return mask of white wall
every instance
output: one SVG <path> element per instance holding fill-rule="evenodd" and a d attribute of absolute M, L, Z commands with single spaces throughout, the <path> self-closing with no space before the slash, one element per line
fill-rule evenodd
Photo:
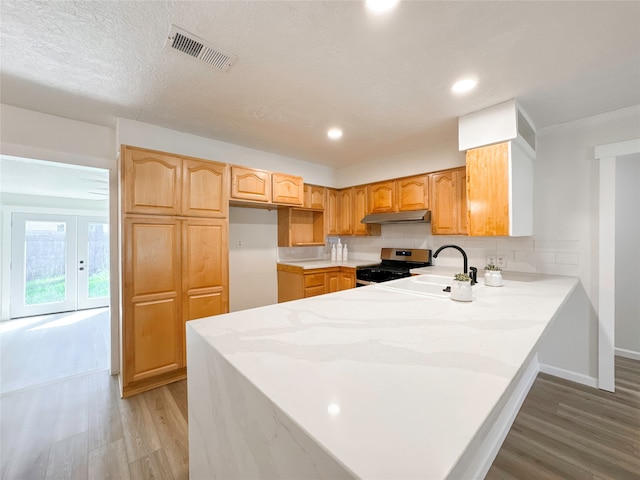
<path fill-rule="evenodd" d="M 277 274 L 276 269 L 277 237 L 277 210 L 271 210 L 252 208 L 230 207 L 229 212 L 229 277 L 230 281 L 229 300 L 231 312 L 277 303 Z"/>
<path fill-rule="evenodd" d="M 338 188 L 384 180 L 461 166 L 465 165 L 465 152 L 458 152 L 457 120 L 445 123 L 440 129 L 423 138 L 424 147 L 416 150 L 373 161 L 345 167 L 337 171 L 337 184 Z"/>
<path fill-rule="evenodd" d="M 116 157 L 115 131 L 110 128 L 32 111 L 0 103 L 0 153 L 11 156 L 52 161 L 103 168 L 114 168 Z"/>
<path fill-rule="evenodd" d="M 119 118 L 116 125 L 118 147 L 122 144 L 147 148 L 226 163 L 302 176 L 305 182 L 325 186 L 335 186 L 335 170 L 327 166 L 306 162 L 292 158 L 240 146 L 135 121 Z"/>
<path fill-rule="evenodd" d="M 616 229 L 615 236 L 616 240 L 615 319 L 615 346 L 618 353 L 640 359 L 640 282 L 637 278 L 640 274 L 640 230 L 638 226 L 640 215 L 638 211 L 640 203 L 640 155 L 618 158 L 616 165 Z"/>

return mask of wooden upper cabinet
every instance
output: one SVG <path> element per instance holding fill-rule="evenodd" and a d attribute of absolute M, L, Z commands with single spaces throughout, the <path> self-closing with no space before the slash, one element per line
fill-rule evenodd
<path fill-rule="evenodd" d="M 325 187 L 308 184 L 304 184 L 304 200 L 303 204 L 304 208 L 316 209 L 323 210 L 325 209 L 325 203 L 326 189 Z"/>
<path fill-rule="evenodd" d="M 338 226 L 337 224 L 338 235 L 351 235 L 353 232 L 353 199 L 352 201 L 353 188 L 346 188 L 338 191 Z"/>
<path fill-rule="evenodd" d="M 397 201 L 398 211 L 407 211 L 429 209 L 429 179 L 428 175 L 419 175 L 417 176 L 398 179 L 396 182 L 397 186 Z"/>
<path fill-rule="evenodd" d="M 135 147 L 122 146 L 123 162 L 123 196 L 124 214 L 153 214 L 157 215 L 225 218 L 228 213 L 228 167 L 224 164 L 204 160 L 192 159 Z"/>
<path fill-rule="evenodd" d="M 301 206 L 303 205 L 304 195 L 304 186 L 302 177 L 278 173 L 272 173 L 272 203 Z"/>
<path fill-rule="evenodd" d="M 124 209 L 125 213 L 155 214 L 166 215 L 180 215 L 182 192 L 182 158 L 160 152 L 132 147 L 123 146 L 121 152 L 123 160 L 123 183 Z"/>
<path fill-rule="evenodd" d="M 339 233 L 339 191 L 332 188 L 326 188 L 326 204 L 324 213 L 325 231 L 325 236 L 338 235 Z"/>
<path fill-rule="evenodd" d="M 271 202 L 271 172 L 253 169 L 236 166 L 231 166 L 231 199 L 247 200 L 266 203 Z"/>
<path fill-rule="evenodd" d="M 368 191 L 369 203 L 368 207 L 369 213 L 384 213 L 397 211 L 396 192 L 396 181 L 394 180 L 375 183 L 368 186 Z"/>
<path fill-rule="evenodd" d="M 362 186 L 360 187 L 354 187 L 352 194 L 352 208 L 353 212 L 352 227 L 352 235 L 369 235 L 369 225 L 361 223 L 361 221 L 367 214 L 367 186 Z"/>
<path fill-rule="evenodd" d="M 228 214 L 228 169 L 227 165 L 213 162 L 185 159 L 182 167 L 183 175 L 182 208 L 182 215 L 194 217 L 226 218 Z"/>
<path fill-rule="evenodd" d="M 471 179 L 468 187 L 469 207 L 469 235 L 496 235 L 505 236 L 509 235 L 509 143 L 501 143 L 467 151 L 467 175 Z"/>
<path fill-rule="evenodd" d="M 450 235 L 465 234 L 467 230 L 466 209 L 466 169 L 463 167 L 430 174 L 430 187 L 433 200 L 431 205 L 432 215 L 432 234 Z"/>
<path fill-rule="evenodd" d="M 469 236 L 520 236 L 533 234 L 533 160 L 536 154 L 529 148 L 523 147 L 521 142 L 516 140 L 467 150 L 467 181 Z"/>

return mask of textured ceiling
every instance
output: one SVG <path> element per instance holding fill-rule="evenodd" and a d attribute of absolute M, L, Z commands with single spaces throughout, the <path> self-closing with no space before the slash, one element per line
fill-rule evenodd
<path fill-rule="evenodd" d="M 458 116 L 516 97 L 538 128 L 640 104 L 640 2 L 524 2 L 402 1 L 394 12 L 381 18 L 367 13 L 363 2 L 273 1 L 60 1 L 0 1 L 2 103 L 113 127 L 118 116 L 337 167 L 353 164 L 419 148 L 444 128 L 454 128 Z M 239 57 L 230 71 L 224 73 L 164 45 L 171 23 Z M 452 96 L 449 88 L 454 81 L 469 74 L 479 78 L 478 89 L 465 96 Z M 326 140 L 326 129 L 334 124 L 344 128 L 344 138 L 335 144 Z"/>

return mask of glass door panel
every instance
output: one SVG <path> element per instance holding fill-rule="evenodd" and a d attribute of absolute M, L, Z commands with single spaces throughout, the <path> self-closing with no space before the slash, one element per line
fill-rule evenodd
<path fill-rule="evenodd" d="M 78 309 L 93 308 L 109 305 L 109 226 L 106 218 L 78 217 L 78 261 L 77 265 L 78 277 Z"/>
<path fill-rule="evenodd" d="M 13 213 L 12 220 L 11 302 L 10 312 L 11 318 L 109 306 L 109 225 L 106 218 L 96 217 L 32 214 Z"/>
<path fill-rule="evenodd" d="M 12 279 L 11 318 L 72 310 L 76 309 L 76 289 L 77 283 L 75 271 L 76 239 L 76 218 L 72 216 L 57 215 L 23 214 L 14 213 L 12 217 Z"/>

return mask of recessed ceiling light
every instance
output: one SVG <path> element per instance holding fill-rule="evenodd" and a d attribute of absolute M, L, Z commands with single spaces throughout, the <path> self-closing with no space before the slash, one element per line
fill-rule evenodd
<path fill-rule="evenodd" d="M 366 5 L 369 10 L 374 13 L 379 14 L 387 12 L 394 8 L 400 0 L 366 0 Z"/>
<path fill-rule="evenodd" d="M 343 131 L 339 128 L 333 127 L 335 128 L 330 128 L 327 133 L 328 137 L 333 140 L 337 140 L 341 138 L 343 134 Z"/>
<path fill-rule="evenodd" d="M 473 79 L 464 79 L 458 81 L 452 86 L 451 90 L 455 93 L 465 93 L 473 89 L 477 85 L 477 81 Z"/>

